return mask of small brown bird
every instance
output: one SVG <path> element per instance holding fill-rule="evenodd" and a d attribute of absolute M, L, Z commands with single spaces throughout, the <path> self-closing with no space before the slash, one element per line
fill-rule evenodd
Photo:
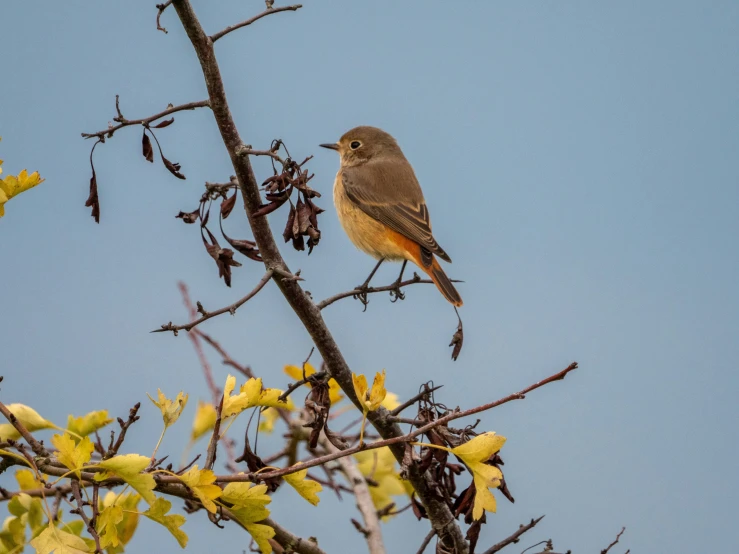
<path fill-rule="evenodd" d="M 444 297 L 455 306 L 461 306 L 464 302 L 435 257 L 451 262 L 450 258 L 433 237 L 429 215 L 420 185 L 411 166 L 393 137 L 381 129 L 368 126 L 359 126 L 345 133 L 337 143 L 323 144 L 319 146 L 338 151 L 341 159 L 334 186 L 334 198 L 340 222 L 352 242 L 360 249 L 379 260 L 377 265 L 361 288 L 366 288 L 374 274 L 384 260 L 404 261 L 397 283 L 401 281 L 406 262 L 411 260 L 430 277 Z"/>

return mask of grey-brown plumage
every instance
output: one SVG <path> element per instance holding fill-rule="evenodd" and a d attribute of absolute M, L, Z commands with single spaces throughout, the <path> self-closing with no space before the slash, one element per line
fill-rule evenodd
<path fill-rule="evenodd" d="M 377 259 L 411 260 L 430 276 L 444 296 L 456 306 L 462 306 L 462 299 L 434 256 L 451 263 L 450 258 L 433 237 L 429 212 L 419 183 L 411 166 L 393 137 L 384 131 L 375 127 L 364 126 L 353 129 L 344 134 L 338 143 L 320 145 L 340 152 L 341 166 L 334 185 L 334 199 L 341 224 L 354 244 Z"/>

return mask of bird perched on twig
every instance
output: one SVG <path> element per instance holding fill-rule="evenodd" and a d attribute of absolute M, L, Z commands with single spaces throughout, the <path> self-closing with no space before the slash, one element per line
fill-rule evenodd
<path fill-rule="evenodd" d="M 463 304 L 461 297 L 439 263 L 438 258 L 451 263 L 450 258 L 433 237 L 429 214 L 420 185 L 411 166 L 394 138 L 382 129 L 361 125 L 345 133 L 338 142 L 319 145 L 339 152 L 341 160 L 334 186 L 334 199 L 340 221 L 349 238 L 358 248 L 380 261 L 359 290 L 366 290 L 375 272 L 385 260 L 404 261 L 396 286 L 400 284 L 407 261 L 412 261 L 430 277 L 444 297 L 457 308 Z M 396 295 L 402 298 L 398 287 Z"/>

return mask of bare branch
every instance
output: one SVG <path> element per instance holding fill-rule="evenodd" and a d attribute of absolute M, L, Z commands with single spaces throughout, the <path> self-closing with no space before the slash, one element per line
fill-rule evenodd
<path fill-rule="evenodd" d="M 221 422 L 222 418 L 223 396 L 222 396 L 216 407 L 216 419 L 209 445 L 207 451 L 207 455 L 204 469 L 212 469 L 216 458 L 217 444 L 219 439 Z"/>
<path fill-rule="evenodd" d="M 213 374 L 211 368 L 203 351 L 200 341 L 200 335 L 196 333 L 188 333 L 188 337 L 192 343 L 203 370 L 204 375 L 213 400 L 214 405 L 218 404 L 221 393 L 213 378 Z M 178 286 L 191 321 L 198 320 L 198 311 L 193 305 L 189 295 L 187 285 L 183 282 L 179 282 Z M 198 306 L 201 310 L 201 315 L 206 315 L 198 301 Z"/>
<path fill-rule="evenodd" d="M 161 326 L 161 328 L 151 331 L 152 333 L 159 332 L 172 331 L 177 337 L 178 331 L 182 330 L 189 331 L 196 326 L 205 321 L 214 317 L 228 312 L 233 316 L 238 308 L 239 308 L 258 293 L 270 280 L 274 274 L 274 270 L 268 269 L 255 288 L 245 296 L 234 303 L 230 305 L 212 312 L 205 312 L 205 315 L 187 324 L 179 325 L 174 325 L 170 322 Z"/>
<path fill-rule="evenodd" d="M 209 335 L 198 329 L 194 329 L 192 333 L 196 334 L 202 338 L 207 343 L 221 355 L 223 364 L 234 368 L 248 378 L 254 378 L 255 376 L 250 367 L 240 364 L 233 359 L 218 342 Z"/>
<path fill-rule="evenodd" d="M 539 518 L 531 520 L 528 524 L 519 526 L 519 529 L 506 538 L 496 544 L 484 552 L 483 554 L 494 554 L 510 544 L 517 543 L 522 535 L 537 525 L 545 516 L 540 516 Z"/>
<path fill-rule="evenodd" d="M 621 537 L 625 531 L 625 527 L 622 527 L 621 531 L 618 533 L 614 541 L 608 545 L 605 549 L 601 550 L 601 554 L 607 554 L 610 549 L 618 543 Z"/>
<path fill-rule="evenodd" d="M 376 287 L 369 287 L 365 289 L 355 289 L 337 294 L 317 303 L 317 307 L 321 310 L 337 301 L 348 297 L 352 297 L 364 293 L 368 294 L 381 292 L 394 291 L 407 286 L 415 284 L 433 284 L 433 281 L 426 279 L 422 279 L 415 273 L 414 277 L 410 279 L 397 284 L 395 283 L 386 286 Z M 456 280 L 451 280 L 454 282 L 459 282 Z"/>
<path fill-rule="evenodd" d="M 362 451 L 388 446 L 401 445 L 411 441 L 417 437 L 438 426 L 443 425 L 453 420 L 471 415 L 494 408 L 511 401 L 525 398 L 525 394 L 552 382 L 563 379 L 570 372 L 577 368 L 577 363 L 573 362 L 565 369 L 520 391 L 493 402 L 463 411 L 454 411 L 404 435 L 395 436 L 390 438 L 370 443 L 366 443 L 341 451 L 320 456 L 282 469 L 256 474 L 227 475 L 217 477 L 217 482 L 232 482 L 251 481 L 255 479 L 266 480 L 276 478 L 312 467 Z M 388 411 L 381 409 L 369 413 L 368 415 L 376 414 L 382 410 L 386 418 L 391 418 Z"/>
<path fill-rule="evenodd" d="M 370 554 L 385 554 L 386 552 L 383 541 L 379 518 L 371 496 L 367 482 L 354 461 L 351 457 L 344 456 L 337 459 L 354 492 L 357 507 L 362 515 L 364 522 L 363 531 Z M 322 446 L 329 453 L 341 452 L 322 434 L 320 440 Z"/>
<path fill-rule="evenodd" d="M 172 0 L 169 0 L 161 4 L 157 4 L 156 7 L 158 11 L 156 18 L 157 29 L 167 34 L 166 28 L 162 27 L 160 23 L 160 19 L 162 14 L 166 9 L 172 2 Z"/>
<path fill-rule="evenodd" d="M 299 554 L 326 554 L 314 541 L 299 537 L 290 532 L 270 518 L 267 518 L 260 522 L 271 527 L 275 530 L 275 535 L 274 539 L 288 552 L 292 551 Z"/>
<path fill-rule="evenodd" d="M 113 431 L 111 431 L 111 439 L 109 447 L 102 459 L 109 459 L 117 454 L 125 438 L 128 428 L 140 418 L 137 414 L 140 407 L 140 402 L 134 405 L 129 411 L 129 415 L 127 421 L 124 422 L 121 418 L 118 418 L 118 422 L 121 428 L 117 440 L 113 443 Z"/>
<path fill-rule="evenodd" d="M 224 145 L 229 153 L 240 188 L 246 213 L 258 248 L 267 269 L 289 272 L 289 268 L 282 257 L 266 218 L 253 216 L 261 204 L 259 185 L 251 165 L 250 156 L 238 154 L 245 147 L 230 111 L 221 74 L 215 54 L 213 40 L 205 34 L 191 5 L 188 0 L 173 0 L 173 5 L 192 44 L 201 66 L 210 101 L 210 105 Z M 325 323 L 318 308 L 296 281 L 274 278 L 276 284 L 311 336 L 331 376 L 335 379 L 349 399 L 359 408 L 359 403 L 353 388 L 351 371 Z M 423 474 L 414 465 L 409 472 L 409 479 L 425 508 L 432 525 L 437 532 L 441 543 L 460 554 L 467 554 L 469 549 L 463 533 L 457 524 L 445 500 L 437 496 L 432 487 L 432 476 Z M 370 421 L 384 438 L 404 437 L 400 427 L 386 420 L 386 410 L 370 413 Z M 403 460 L 404 445 L 398 444 L 391 448 L 396 459 Z"/>
<path fill-rule="evenodd" d="M 419 393 L 410 399 L 404 402 L 389 412 L 390 415 L 396 416 L 405 409 L 412 405 L 421 399 L 424 398 L 443 387 L 443 385 L 436 386 L 430 387 L 426 384 L 423 385 L 424 390 Z"/>
<path fill-rule="evenodd" d="M 119 123 L 118 125 L 110 126 L 107 129 L 93 133 L 82 133 L 82 138 L 92 138 L 97 137 L 102 141 L 113 136 L 116 131 L 122 128 L 134 125 L 147 125 L 158 119 L 177 112 L 185 110 L 192 110 L 198 108 L 211 106 L 209 100 L 192 102 L 176 106 L 169 107 L 163 111 L 151 116 L 144 118 L 132 120 L 128 120 L 119 115 L 114 118 Z"/>
<path fill-rule="evenodd" d="M 76 512 L 81 518 L 85 524 L 88 532 L 93 538 L 95 542 L 96 548 L 95 553 L 101 553 L 102 549 L 100 543 L 100 538 L 94 526 L 84 510 L 80 490 L 79 481 L 73 478 L 71 481 L 71 489 L 77 504 Z"/>
<path fill-rule="evenodd" d="M 277 13 L 287 11 L 295 11 L 303 7 L 298 3 L 297 5 L 287 6 L 275 8 L 270 8 L 259 14 L 249 19 L 234 25 L 229 26 L 221 31 L 214 34 L 209 39 L 214 43 L 224 36 L 233 31 L 249 25 L 264 17 L 274 13 Z"/>
<path fill-rule="evenodd" d="M 436 533 L 434 529 L 432 529 L 425 537 L 416 553 L 417 554 L 423 554 L 426 548 L 430 543 Z"/>

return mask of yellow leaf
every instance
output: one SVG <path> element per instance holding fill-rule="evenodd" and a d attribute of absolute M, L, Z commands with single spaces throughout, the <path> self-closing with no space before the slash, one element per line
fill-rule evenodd
<path fill-rule="evenodd" d="M 368 479 L 369 491 L 375 507 L 380 510 L 386 507 L 394 501 L 392 497 L 403 495 L 407 492 L 401 479 L 395 467 L 396 461 L 388 446 L 379 449 L 369 450 L 355 454 L 359 471 Z M 390 516 L 383 516 L 383 520 L 389 519 Z"/>
<path fill-rule="evenodd" d="M 189 395 L 180 391 L 174 400 L 168 399 L 158 388 L 158 400 L 154 400 L 151 396 L 147 394 L 150 399 L 161 411 L 165 427 L 166 428 L 175 423 L 180 416 L 186 405 Z"/>
<path fill-rule="evenodd" d="M 211 513 L 215 513 L 217 508 L 213 500 L 217 499 L 223 494 L 223 490 L 217 485 L 213 484 L 216 478 L 212 470 L 207 469 L 199 470 L 198 465 L 194 465 L 185 473 L 179 476 L 179 477 L 192 491 L 198 498 L 206 509 Z"/>
<path fill-rule="evenodd" d="M 387 392 L 385 398 L 382 402 L 381 405 L 388 410 L 391 411 L 400 406 L 400 402 L 399 402 L 397 394 L 391 392 Z"/>
<path fill-rule="evenodd" d="M 119 542 L 117 547 L 108 546 L 106 550 L 111 554 L 118 554 L 123 552 L 125 546 L 131 539 L 138 525 L 139 519 L 139 514 L 137 510 L 137 506 L 141 499 L 140 495 L 133 493 L 118 494 L 112 491 L 108 491 L 104 498 L 99 502 L 101 513 L 105 508 L 114 506 L 122 508 L 122 520 L 116 524 L 116 532 Z"/>
<path fill-rule="evenodd" d="M 273 550 L 269 540 L 275 536 L 275 532 L 273 528 L 267 525 L 261 524 L 245 524 L 245 528 L 253 537 L 262 554 L 271 554 Z"/>
<path fill-rule="evenodd" d="M 41 499 L 32 497 L 25 493 L 21 493 L 12 497 L 8 503 L 8 510 L 10 514 L 19 518 L 24 525 L 28 525 L 32 532 L 40 530 L 43 524 L 44 516 Z"/>
<path fill-rule="evenodd" d="M 385 380 L 385 369 L 381 372 L 376 373 L 371 389 L 369 389 L 365 375 L 357 375 L 352 373 L 352 377 L 355 393 L 362 406 L 364 412 L 377 410 L 385 398 L 387 392 L 384 386 Z"/>
<path fill-rule="evenodd" d="M 491 432 L 486 432 L 475 437 L 469 441 L 450 450 L 472 471 L 476 493 L 473 508 L 473 518 L 477 520 L 481 518 L 485 510 L 492 512 L 496 512 L 496 503 L 495 498 L 489 488 L 496 488 L 501 484 L 502 474 L 499 469 L 484 463 L 504 445 L 506 438 Z"/>
<path fill-rule="evenodd" d="M 10 175 L 0 180 L 0 217 L 4 216 L 4 204 L 13 197 L 34 187 L 45 180 L 41 179 L 38 172 L 34 172 L 30 174 L 24 169 L 19 173 L 17 177 Z M 2 173 L 1 168 L 0 173 Z"/>
<path fill-rule="evenodd" d="M 290 474 L 283 476 L 284 480 L 289 484 L 304 498 L 314 505 L 318 504 L 321 498 L 316 494 L 322 490 L 322 485 L 314 480 L 307 479 L 307 469 L 306 469 Z"/>
<path fill-rule="evenodd" d="M 36 549 L 37 554 L 50 554 L 53 552 L 56 554 L 79 554 L 92 552 L 84 540 L 80 537 L 60 529 L 55 528 L 53 524 L 49 524 L 49 526 L 37 537 L 30 542 L 31 546 Z"/>
<path fill-rule="evenodd" d="M 232 395 L 236 384 L 236 380 L 234 376 L 228 375 L 224 389 L 224 395 L 222 411 L 222 418 L 226 418 L 234 416 L 249 408 L 257 406 L 265 406 L 287 408 L 287 402 L 281 402 L 277 399 L 283 392 L 277 389 L 263 389 L 261 378 L 251 378 L 245 384 L 241 386 L 239 394 Z"/>
<path fill-rule="evenodd" d="M 185 517 L 179 514 L 167 515 L 171 508 L 171 502 L 159 496 L 148 510 L 142 514 L 167 528 L 171 534 L 175 537 L 181 547 L 185 548 L 188 541 L 188 536 L 179 528 L 185 523 Z"/>
<path fill-rule="evenodd" d="M 194 442 L 213 429 L 217 418 L 216 408 L 210 403 L 198 401 L 198 405 L 193 423 L 190 440 Z"/>
<path fill-rule="evenodd" d="M 104 508 L 99 514 L 96 523 L 96 529 L 99 535 L 101 547 L 105 548 L 109 546 L 116 547 L 121 543 L 118 533 L 118 524 L 122 522 L 124 516 L 122 507 L 113 505 Z"/>
<path fill-rule="evenodd" d="M 21 552 L 25 543 L 25 525 L 20 518 L 13 517 L 6 518 L 0 531 L 0 548 L 2 552 Z M 8 550 L 3 550 L 4 546 Z"/>
<path fill-rule="evenodd" d="M 273 551 L 268 540 L 274 536 L 274 530 L 269 526 L 255 523 L 268 517 L 270 512 L 265 506 L 271 502 L 271 498 L 266 494 L 267 486 L 262 484 L 255 486 L 249 482 L 235 482 L 227 484 L 223 491 L 222 500 L 234 505 L 229 509 L 232 514 L 246 529 L 253 537 L 263 554 L 269 554 Z"/>
<path fill-rule="evenodd" d="M 32 432 L 43 429 L 56 428 L 54 424 L 40 416 L 34 409 L 22 404 L 17 403 L 6 405 L 9 410 L 28 431 Z M 0 424 L 0 440 L 15 440 L 20 438 L 20 434 L 11 423 Z"/>
<path fill-rule="evenodd" d="M 252 482 L 235 482 L 227 484 L 223 491 L 222 500 L 234 505 L 232 511 L 237 517 L 242 524 L 253 523 L 260 521 L 268 517 L 270 512 L 265 506 L 271 502 L 271 497 L 266 494 L 267 486 L 263 484 L 254 486 Z"/>
<path fill-rule="evenodd" d="M 58 449 L 57 456 L 58 460 L 69 469 L 74 471 L 78 478 L 80 477 L 80 470 L 84 464 L 90 461 L 94 447 L 89 437 L 85 437 L 77 444 L 69 434 L 65 433 L 64 435 L 57 434 L 52 436 L 51 441 L 54 446 Z"/>
<path fill-rule="evenodd" d="M 153 490 L 156 484 L 154 478 L 150 473 L 141 473 L 150 463 L 150 458 L 137 454 L 129 454 L 125 455 L 120 455 L 97 463 L 97 467 L 107 470 L 107 471 L 95 474 L 95 481 L 102 481 L 111 477 L 119 477 L 125 481 L 140 494 L 143 499 L 150 505 L 155 501 L 155 496 Z"/>
<path fill-rule="evenodd" d="M 37 479 L 35 475 L 31 470 L 26 469 L 22 469 L 15 472 L 15 477 L 21 491 L 35 489 L 43 487 L 43 484 Z"/>
<path fill-rule="evenodd" d="M 344 397 L 341 389 L 335 379 L 330 378 L 328 382 L 329 388 L 329 393 L 330 401 L 332 405 L 341 401 Z M 283 371 L 289 376 L 296 381 L 302 380 L 304 378 L 302 368 L 292 365 L 286 365 Z M 305 377 L 308 377 L 316 372 L 315 368 L 309 363 L 305 363 Z M 304 385 L 310 387 L 310 384 Z"/>
<path fill-rule="evenodd" d="M 275 421 L 279 418 L 279 413 L 277 409 L 273 408 L 266 408 L 261 414 L 261 418 L 258 429 L 262 433 L 270 434 L 273 432 L 274 428 Z"/>
<path fill-rule="evenodd" d="M 71 413 L 68 417 L 67 426 L 67 430 L 73 433 L 84 437 L 100 429 L 114 420 L 109 418 L 107 410 L 92 411 L 86 415 L 75 418 Z"/>

